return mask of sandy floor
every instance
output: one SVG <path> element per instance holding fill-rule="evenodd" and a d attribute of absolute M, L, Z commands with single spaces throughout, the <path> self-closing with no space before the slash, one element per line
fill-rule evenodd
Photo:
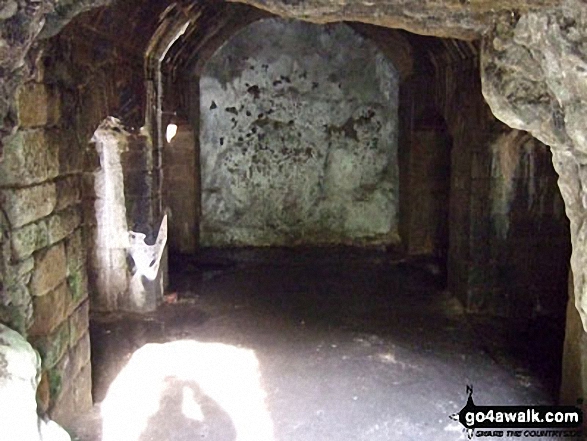
<path fill-rule="evenodd" d="M 465 440 L 462 426 L 448 418 L 466 404 L 466 384 L 473 384 L 476 405 L 534 405 L 551 403 L 556 389 L 561 336 L 558 328 L 542 324 L 495 322 L 464 317 L 457 301 L 439 287 L 437 279 L 421 264 L 399 263 L 383 252 L 339 250 L 271 251 L 245 250 L 238 252 L 207 251 L 196 259 L 170 259 L 171 287 L 178 295 L 178 302 L 163 305 L 156 313 L 141 317 L 129 315 L 94 316 L 92 323 L 95 410 L 80 417 L 72 430 L 81 441 L 249 440 L 262 441 Z"/>

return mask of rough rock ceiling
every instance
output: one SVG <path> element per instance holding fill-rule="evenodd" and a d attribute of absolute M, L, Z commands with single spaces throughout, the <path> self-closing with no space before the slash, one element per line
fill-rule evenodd
<path fill-rule="evenodd" d="M 559 4 L 557 0 L 363 0 L 359 1 L 337 0 L 237 0 L 279 15 L 293 17 L 318 22 L 328 22 L 344 20 L 364 22 L 388 27 L 404 29 L 418 34 L 467 39 L 475 39 L 487 32 L 494 21 L 499 17 L 515 15 L 542 8 Z"/>

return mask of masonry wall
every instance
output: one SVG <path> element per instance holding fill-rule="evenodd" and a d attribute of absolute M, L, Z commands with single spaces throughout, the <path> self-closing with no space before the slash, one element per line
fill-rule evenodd
<path fill-rule="evenodd" d="M 28 336 L 29 340 L 41 354 L 43 371 L 38 397 L 41 409 L 50 411 L 57 421 L 62 420 L 70 409 L 87 409 L 91 404 L 91 375 L 88 324 L 89 305 L 81 201 L 81 176 L 84 153 L 62 118 L 62 108 L 67 105 L 65 93 L 57 86 L 29 81 L 21 89 L 16 102 L 20 128 L 5 147 L 3 160 L 0 164 L 1 194 L 8 239 L 3 245 L 4 261 L 9 263 L 5 269 L 4 287 L 7 298 L 2 299 L 0 309 L 3 321 Z"/>
<path fill-rule="evenodd" d="M 20 88 L 14 112 L 19 128 L 4 147 L 0 168 L 2 287 L 0 302 L 0 321 L 25 335 L 42 357 L 42 377 L 38 392 L 39 411 L 48 413 L 58 422 L 66 425 L 71 417 L 92 406 L 89 319 L 91 291 L 88 281 L 87 265 L 89 232 L 95 220 L 92 201 L 84 201 L 85 190 L 94 188 L 87 174 L 99 166 L 95 152 L 88 148 L 92 133 L 104 117 L 126 106 L 125 118 L 129 121 L 138 121 L 142 105 L 129 99 L 143 84 L 137 81 L 132 72 L 142 73 L 141 64 L 136 65 L 117 55 L 114 46 L 108 43 L 87 46 L 80 30 L 75 28 L 70 35 L 67 31 L 38 48 L 36 65 L 29 81 Z"/>
<path fill-rule="evenodd" d="M 176 136 L 170 142 L 165 145 L 163 154 L 164 182 L 163 186 L 165 205 L 170 209 L 169 230 L 169 250 L 180 253 L 194 253 L 197 247 L 199 235 L 199 176 L 200 172 L 195 138 L 192 126 L 184 121 L 176 121 L 178 127 Z"/>
<path fill-rule="evenodd" d="M 413 231 L 414 224 L 411 216 L 417 204 L 410 200 L 419 187 L 431 193 L 434 181 L 411 166 L 424 141 L 430 144 L 442 144 L 446 135 L 450 144 L 450 175 L 448 279 L 449 289 L 457 295 L 469 312 L 511 317 L 530 318 L 542 315 L 563 316 L 567 297 L 566 292 L 568 265 L 570 250 L 569 229 L 548 148 L 524 132 L 514 130 L 497 121 L 491 113 L 482 96 L 476 56 L 473 51 L 468 59 L 455 61 L 445 55 L 436 59 L 432 66 L 422 69 L 402 85 L 401 109 L 411 109 L 403 115 L 399 157 L 409 174 L 401 179 L 410 198 L 403 197 L 402 238 L 410 249 L 439 251 L 425 244 Z M 446 132 L 437 130 L 423 137 L 418 120 L 427 116 L 432 119 L 437 111 L 446 123 Z M 432 89 L 425 84 L 436 84 Z M 425 182 L 417 184 L 419 178 Z"/>

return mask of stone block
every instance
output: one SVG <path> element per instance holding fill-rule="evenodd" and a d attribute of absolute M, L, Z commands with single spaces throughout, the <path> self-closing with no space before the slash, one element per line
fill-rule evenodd
<path fill-rule="evenodd" d="M 71 368 L 71 361 L 67 351 L 55 366 L 46 370 L 47 375 L 49 399 L 50 404 L 56 401 L 64 389 L 71 387 L 71 383 L 73 379 L 73 374 Z"/>
<path fill-rule="evenodd" d="M 61 138 L 59 152 L 59 175 L 65 175 L 84 172 L 84 149 L 80 146 L 78 141 L 74 135 L 68 131 L 64 130 L 60 132 Z"/>
<path fill-rule="evenodd" d="M 91 356 L 91 351 L 90 336 L 88 330 L 81 336 L 81 337 L 76 344 L 70 351 L 70 358 L 72 365 L 72 370 L 76 376 L 84 367 L 90 362 Z"/>
<path fill-rule="evenodd" d="M 20 283 L 28 284 L 31 278 L 31 274 L 35 266 L 35 262 L 34 258 L 30 257 L 14 264 L 8 264 L 5 266 L 4 277 L 4 284 L 8 287 L 16 285 Z"/>
<path fill-rule="evenodd" d="M 46 295 L 33 297 L 33 323 L 27 334 L 34 336 L 48 335 L 59 325 L 65 320 L 66 314 L 69 309 L 71 301 L 71 297 L 66 283 L 63 283 Z"/>
<path fill-rule="evenodd" d="M 37 388 L 36 396 L 36 400 L 38 405 L 38 409 L 40 414 L 44 414 L 48 411 L 50 404 L 50 393 L 48 371 L 42 372 L 40 382 Z"/>
<path fill-rule="evenodd" d="M 62 242 L 48 249 L 37 252 L 35 256 L 35 267 L 31 279 L 29 288 L 34 296 L 40 296 L 49 292 L 60 284 L 66 277 L 66 267 L 65 250 Z"/>
<path fill-rule="evenodd" d="M 81 218 L 80 207 L 76 206 L 73 206 L 54 214 L 54 215 L 47 219 L 47 223 L 49 239 L 49 243 L 53 244 L 67 237 L 72 234 L 74 230 L 78 228 L 81 223 Z"/>
<path fill-rule="evenodd" d="M 74 309 L 84 300 L 88 297 L 88 281 L 86 268 L 83 266 L 74 270 L 69 274 L 67 278 L 67 282 L 72 301 L 71 305 Z"/>
<path fill-rule="evenodd" d="M 92 397 L 92 368 L 90 363 L 87 363 L 82 369 L 74 380 L 74 401 L 77 412 L 88 411 L 93 406 Z"/>
<path fill-rule="evenodd" d="M 73 347 L 77 344 L 78 340 L 88 331 L 89 327 L 89 302 L 90 301 L 86 300 L 75 310 L 69 319 L 70 333 L 70 346 Z"/>
<path fill-rule="evenodd" d="M 17 93 L 16 102 L 18 124 L 22 127 L 28 127 L 49 126 L 57 124 L 59 120 L 60 110 L 60 103 L 59 94 L 57 90 L 47 85 L 33 82 L 30 82 L 23 85 Z"/>
<path fill-rule="evenodd" d="M 45 370 L 55 366 L 67 351 L 69 343 L 69 323 L 66 321 L 50 334 L 44 336 L 32 337 L 29 339 L 34 348 L 39 352 L 42 360 L 42 365 Z"/>
<path fill-rule="evenodd" d="M 95 180 L 94 173 L 83 173 L 81 179 L 81 190 L 84 200 L 89 199 L 93 199 L 96 197 L 95 186 Z"/>
<path fill-rule="evenodd" d="M 19 130 L 4 147 L 3 160 L 0 164 L 0 186 L 19 185 L 28 185 L 36 183 L 40 183 L 57 176 L 59 171 L 58 152 L 58 145 L 51 131 L 38 129 L 34 130 Z"/>
<path fill-rule="evenodd" d="M 56 181 L 57 201 L 56 210 L 61 210 L 75 204 L 80 203 L 81 193 L 81 179 L 79 175 L 75 175 Z"/>
<path fill-rule="evenodd" d="M 42 220 L 35 223 L 29 224 L 19 229 L 13 231 L 11 235 L 12 249 L 12 257 L 17 260 L 22 260 L 28 257 L 38 250 L 49 245 L 49 240 L 46 221 Z"/>
<path fill-rule="evenodd" d="M 75 405 L 74 398 L 73 387 L 69 386 L 62 389 L 59 394 L 52 403 L 48 413 L 51 419 L 61 425 L 66 427 L 70 425 L 75 415 L 77 415 L 78 410 Z"/>
<path fill-rule="evenodd" d="M 4 296 L 2 297 L 3 303 L 9 304 L 17 306 L 23 306 L 29 304 L 31 301 L 31 297 L 30 292 L 25 281 L 19 281 L 18 283 L 5 287 Z"/>
<path fill-rule="evenodd" d="M 86 250 L 83 244 L 83 235 L 81 229 L 78 229 L 70 235 L 65 242 L 66 257 L 67 265 L 67 274 L 68 276 L 72 274 L 86 262 Z"/>
<path fill-rule="evenodd" d="M 16 189 L 5 189 L 0 191 L 0 201 L 13 229 L 18 228 L 32 222 L 40 219 L 50 214 L 56 205 L 56 189 L 54 183 L 47 183 L 40 185 Z"/>

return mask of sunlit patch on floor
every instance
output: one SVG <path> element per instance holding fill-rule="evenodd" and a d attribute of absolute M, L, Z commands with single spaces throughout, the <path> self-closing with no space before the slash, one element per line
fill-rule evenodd
<path fill-rule="evenodd" d="M 207 419 L 218 420 L 219 413 L 226 421 L 222 429 L 234 431 L 236 441 L 274 441 L 273 423 L 265 402 L 266 394 L 262 387 L 258 361 L 254 351 L 218 343 L 201 343 L 189 339 L 160 344 L 148 344 L 137 350 L 111 385 L 101 407 L 103 430 L 102 441 L 140 441 L 153 439 L 148 433 L 152 430 L 160 430 L 161 420 L 166 412 L 172 411 L 182 414 L 189 423 L 182 428 L 171 428 L 177 430 L 208 431 Z"/>

